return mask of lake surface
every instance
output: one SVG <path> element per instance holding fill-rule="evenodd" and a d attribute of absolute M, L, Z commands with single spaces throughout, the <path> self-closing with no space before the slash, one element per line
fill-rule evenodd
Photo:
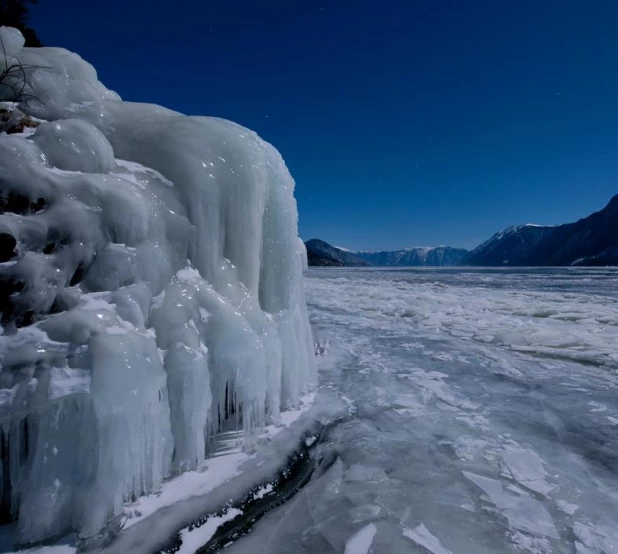
<path fill-rule="evenodd" d="M 348 412 L 321 440 L 324 451 L 330 451 L 334 461 L 289 502 L 263 517 L 248 536 L 228 546 L 226 553 L 302 553 L 391 554 L 417 552 L 468 554 L 527 552 L 536 553 L 617 553 L 618 547 L 618 271 L 603 269 L 384 269 L 318 269 L 307 272 L 307 295 L 311 322 L 321 355 L 323 391 L 340 396 Z"/>

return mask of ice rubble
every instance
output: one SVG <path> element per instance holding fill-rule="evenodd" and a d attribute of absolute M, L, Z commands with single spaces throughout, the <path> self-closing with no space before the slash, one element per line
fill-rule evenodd
<path fill-rule="evenodd" d="M 0 71 L 18 59 L 26 69 L 28 103 L 4 103 L 4 110 L 20 110 L 39 124 L 34 133 L 0 135 L 0 234 L 15 248 L 2 253 L 9 259 L 0 265 L 2 328 L 0 335 L 0 416 L 2 423 L 2 511 L 4 520 L 17 519 L 20 542 L 34 542 L 73 529 L 88 537 L 99 532 L 127 501 L 156 490 L 169 474 L 197 468 L 206 456 L 208 439 L 226 419 L 241 420 L 246 430 L 278 419 L 280 408 L 297 405 L 300 395 L 315 386 L 316 375 L 302 282 L 303 249 L 297 235 L 297 212 L 293 194 L 294 183 L 277 151 L 251 131 L 222 119 L 185 116 L 158 106 L 125 102 L 99 82 L 94 68 L 77 55 L 60 48 L 27 49 L 19 32 L 2 26 L 0 36 L 6 56 L 0 56 Z"/>

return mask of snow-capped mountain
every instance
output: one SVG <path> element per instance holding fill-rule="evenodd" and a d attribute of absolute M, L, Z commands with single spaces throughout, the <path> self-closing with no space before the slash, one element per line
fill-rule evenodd
<path fill-rule="evenodd" d="M 618 265 L 618 195 L 615 195 L 604 209 L 576 222 L 555 226 L 546 226 L 527 224 L 508 228 L 496 234 L 471 252 L 462 260 L 461 265 L 491 266 L 553 266 L 576 265 Z"/>
<path fill-rule="evenodd" d="M 376 266 L 380 267 L 393 266 L 407 267 L 412 266 L 456 266 L 468 252 L 467 250 L 443 246 L 435 247 L 419 247 L 404 249 L 396 251 L 354 251 L 341 247 L 333 246 L 319 239 L 312 239 L 306 243 L 310 266 L 347 266 L 351 267 L 366 266 Z"/>
<path fill-rule="evenodd" d="M 426 266 L 430 267 L 449 266 L 454 266 L 458 264 L 468 252 L 467 250 L 445 246 L 437 247 L 418 247 L 405 249 L 396 251 L 360 252 L 353 252 L 354 255 L 361 259 L 366 261 L 375 266 L 405 266 L 409 267 Z"/>

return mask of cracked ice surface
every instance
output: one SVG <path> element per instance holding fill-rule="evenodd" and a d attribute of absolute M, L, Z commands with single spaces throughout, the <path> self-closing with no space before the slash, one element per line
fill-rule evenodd
<path fill-rule="evenodd" d="M 618 352 L 618 270 L 566 269 L 555 270 L 309 270 L 307 288 L 310 316 L 317 338 L 328 338 L 327 356 L 332 356 L 332 366 L 320 372 L 323 386 L 337 391 L 348 407 L 349 418 L 331 430 L 325 440 L 335 450 L 338 461 L 312 481 L 293 501 L 265 517 L 248 537 L 227 548 L 227 554 L 341 553 L 353 535 L 374 524 L 371 554 L 450 552 L 454 554 L 560 553 L 609 554 L 618 549 L 618 428 L 610 418 L 618 418 L 618 377 L 615 371 Z"/>

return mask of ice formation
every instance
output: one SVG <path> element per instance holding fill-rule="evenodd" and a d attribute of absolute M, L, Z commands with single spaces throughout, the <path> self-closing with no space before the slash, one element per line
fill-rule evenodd
<path fill-rule="evenodd" d="M 293 406 L 316 382 L 312 340 L 307 318 L 302 279 L 302 260 L 306 255 L 298 238 L 294 183 L 277 151 L 251 131 L 231 122 L 215 118 L 189 117 L 158 106 L 125 102 L 99 82 L 94 68 L 78 56 L 61 48 L 24 48 L 20 32 L 2 26 L 0 72 L 18 60 L 25 71 L 11 72 L 0 91 L 3 114 L 13 121 L 28 121 L 22 132 L 0 134 L 0 312 L 0 387 L 2 511 L 3 521 L 16 520 L 20 542 L 35 542 L 74 529 L 84 536 L 96 535 L 127 501 L 156 490 L 167 476 L 198 467 L 207 454 L 209 438 L 229 419 L 250 429 L 278 419 L 280 408 Z"/>

